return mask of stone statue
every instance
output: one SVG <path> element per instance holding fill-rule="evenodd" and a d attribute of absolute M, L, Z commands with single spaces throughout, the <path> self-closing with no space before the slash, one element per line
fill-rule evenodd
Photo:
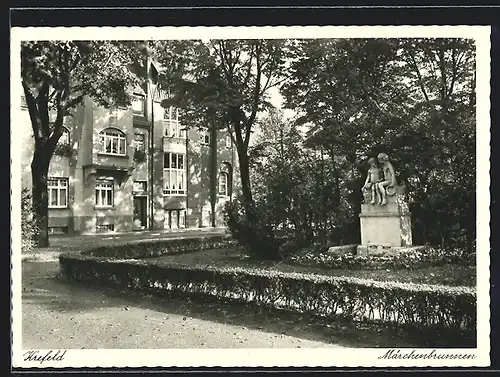
<path fill-rule="evenodd" d="M 384 153 L 380 153 L 376 158 L 370 158 L 368 162 L 370 166 L 364 185 L 362 189 L 365 203 L 385 205 L 387 204 L 387 196 L 393 196 L 396 192 L 396 181 L 394 168 L 389 161 L 388 155 Z"/>
<path fill-rule="evenodd" d="M 378 162 L 376 158 L 370 158 L 368 162 L 370 167 L 368 171 L 365 183 L 363 187 L 363 191 L 365 202 L 368 202 L 369 198 L 368 190 L 371 189 L 371 199 L 370 204 L 375 204 L 377 200 L 378 202 L 382 202 L 381 195 L 380 191 L 377 183 L 381 182 L 381 170 L 378 165 Z"/>
<path fill-rule="evenodd" d="M 384 153 L 379 153 L 377 157 L 382 169 L 383 175 L 383 180 L 377 184 L 380 194 L 381 198 L 380 205 L 384 205 L 387 204 L 387 195 L 391 196 L 395 194 L 396 178 L 394 169 L 391 163 L 390 163 L 388 155 Z"/>

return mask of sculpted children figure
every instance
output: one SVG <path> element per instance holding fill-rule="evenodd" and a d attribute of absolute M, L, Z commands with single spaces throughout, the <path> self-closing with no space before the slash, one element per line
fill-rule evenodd
<path fill-rule="evenodd" d="M 367 190 L 367 189 L 371 188 L 371 200 L 370 204 L 375 204 L 377 199 L 380 203 L 381 199 L 380 192 L 378 188 L 378 184 L 381 180 L 381 172 L 376 159 L 371 157 L 368 162 L 370 166 L 365 183 L 363 189 Z"/>
<path fill-rule="evenodd" d="M 380 153 L 377 157 L 379 162 L 382 164 L 382 169 L 384 177 L 382 181 L 377 184 L 379 190 L 381 195 L 381 199 L 380 204 L 383 205 L 387 204 L 387 188 L 396 186 L 396 180 L 395 173 L 394 169 L 392 165 L 389 161 L 388 155 L 384 153 Z"/>

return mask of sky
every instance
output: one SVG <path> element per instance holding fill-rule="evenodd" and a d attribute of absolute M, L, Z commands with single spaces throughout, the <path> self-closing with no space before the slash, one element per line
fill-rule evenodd
<path fill-rule="evenodd" d="M 283 97 L 280 93 L 278 88 L 277 87 L 273 87 L 269 89 L 270 97 L 270 101 L 276 108 L 281 109 L 282 109 L 284 101 Z M 296 113 L 296 112 L 290 109 L 283 109 L 285 118 L 292 118 Z"/>

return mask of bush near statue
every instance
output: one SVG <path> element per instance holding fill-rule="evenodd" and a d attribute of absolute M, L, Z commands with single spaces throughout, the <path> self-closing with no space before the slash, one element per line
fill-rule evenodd
<path fill-rule="evenodd" d="M 391 196 L 395 194 L 396 180 L 394 168 L 390 162 L 387 153 L 379 153 L 377 158 L 370 158 L 369 161 L 370 166 L 363 189 L 364 199 L 365 203 L 385 205 L 387 204 L 387 195 Z"/>

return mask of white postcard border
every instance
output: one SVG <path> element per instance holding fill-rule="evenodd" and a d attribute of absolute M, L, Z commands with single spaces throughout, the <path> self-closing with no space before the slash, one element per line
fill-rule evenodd
<path fill-rule="evenodd" d="M 367 367 L 430 366 L 465 367 L 490 365 L 489 252 L 490 248 L 489 237 L 490 232 L 489 217 L 490 197 L 489 193 L 490 127 L 490 26 L 344 26 L 214 27 L 32 27 L 11 29 L 11 230 L 12 252 L 11 256 L 12 278 L 12 367 L 172 367 L 218 366 L 223 367 L 271 367 L 276 366 Z M 104 349 L 67 350 L 63 362 L 47 361 L 42 364 L 24 361 L 23 355 L 27 350 L 22 349 L 21 231 L 20 227 L 21 175 L 20 171 L 21 139 L 16 123 L 20 118 L 20 101 L 22 89 L 20 83 L 20 41 L 25 40 L 52 40 L 91 39 L 122 40 L 183 39 L 306 38 L 365 38 L 370 37 L 393 38 L 414 37 L 454 37 L 475 38 L 477 48 L 477 145 L 477 301 L 478 314 L 477 335 L 477 349 L 436 349 L 433 354 L 474 354 L 474 359 L 387 359 L 381 358 L 389 349 L 376 348 L 353 349 L 349 348 L 341 349 L 173 349 L 158 350 Z M 431 353 L 433 349 L 414 349 L 414 353 Z M 398 349 L 403 354 L 410 354 L 411 349 Z"/>

